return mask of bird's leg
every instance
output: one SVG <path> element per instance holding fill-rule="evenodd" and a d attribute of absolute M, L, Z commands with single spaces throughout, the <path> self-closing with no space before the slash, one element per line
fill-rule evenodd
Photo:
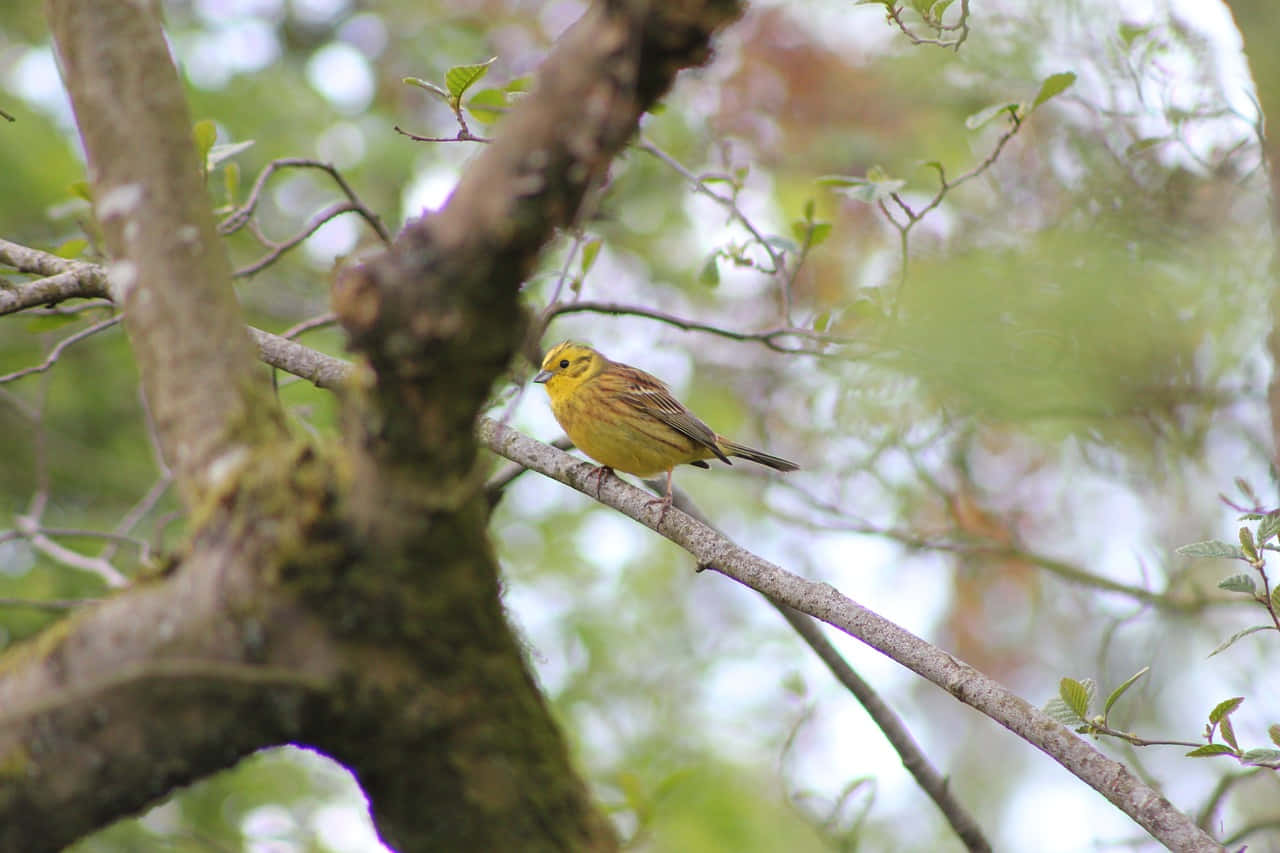
<path fill-rule="evenodd" d="M 661 505 L 662 507 L 654 527 L 661 525 L 672 503 L 673 497 L 673 488 L 672 481 L 674 468 L 668 470 L 666 492 L 665 497 L 648 500 L 647 506 Z"/>

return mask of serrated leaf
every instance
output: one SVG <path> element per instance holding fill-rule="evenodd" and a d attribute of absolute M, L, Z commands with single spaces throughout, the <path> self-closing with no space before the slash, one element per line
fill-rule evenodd
<path fill-rule="evenodd" d="M 1235 753 L 1230 747 L 1220 744 L 1206 744 L 1190 751 L 1185 754 L 1186 757 L 1205 757 L 1223 755 L 1235 755 Z"/>
<path fill-rule="evenodd" d="M 1259 524 L 1257 532 L 1257 540 L 1258 544 L 1263 544 L 1280 533 L 1280 512 L 1273 511 L 1268 513 Z"/>
<path fill-rule="evenodd" d="M 1244 555 L 1239 546 L 1234 545 L 1217 540 L 1206 540 L 1185 545 L 1176 549 L 1176 553 L 1188 557 L 1244 559 Z"/>
<path fill-rule="evenodd" d="M 698 279 L 701 284 L 713 287 L 717 286 L 720 282 L 720 276 L 718 268 L 718 254 L 712 254 L 704 264 L 700 271 Z"/>
<path fill-rule="evenodd" d="M 216 124 L 212 120 L 204 119 L 194 123 L 192 135 L 200 159 L 203 163 L 216 142 L 217 132 Z"/>
<path fill-rule="evenodd" d="M 584 276 L 588 273 L 594 264 L 602 246 L 602 240 L 597 238 L 590 240 L 583 244 L 581 252 L 580 265 L 580 273 Z"/>
<path fill-rule="evenodd" d="M 970 130 L 976 130 L 984 126 L 1002 113 L 1009 111 L 1016 113 L 1020 106 L 1017 102 L 1007 102 L 991 106 L 972 114 L 965 119 L 965 127 Z"/>
<path fill-rule="evenodd" d="M 476 64 L 454 66 L 447 71 L 445 77 L 446 88 L 455 102 L 459 101 L 468 88 L 487 74 L 490 66 L 496 60 L 496 56 L 482 63 Z"/>
<path fill-rule="evenodd" d="M 1275 630 L 1274 625 L 1257 625 L 1237 632 L 1213 650 L 1207 657 L 1212 657 L 1224 651 L 1236 642 L 1246 636 L 1260 631 L 1271 630 Z"/>
<path fill-rule="evenodd" d="M 1271 608 L 1274 611 L 1280 612 L 1280 586 L 1277 586 L 1272 589 L 1270 594 Z"/>
<path fill-rule="evenodd" d="M 1246 751 L 1239 756 L 1242 762 L 1246 764 L 1273 765 L 1280 760 L 1280 750 L 1265 748 L 1254 748 Z"/>
<path fill-rule="evenodd" d="M 1108 697 L 1104 705 L 1103 714 L 1106 717 L 1117 700 L 1135 683 L 1151 669 L 1148 665 L 1137 672 L 1120 685 L 1114 689 Z"/>
<path fill-rule="evenodd" d="M 210 172 L 221 163 L 255 145 L 255 140 L 246 140 L 239 142 L 213 146 L 207 153 L 206 162 L 206 167 Z"/>
<path fill-rule="evenodd" d="M 1220 588 L 1225 590 L 1246 593 L 1252 595 L 1256 589 L 1256 582 L 1252 576 L 1245 574 L 1237 574 L 1221 580 L 1217 585 Z"/>
<path fill-rule="evenodd" d="M 466 105 L 468 110 L 480 121 L 487 124 L 491 124 L 497 121 L 505 114 L 509 107 L 508 96 L 503 90 L 488 88 L 479 91 L 468 100 Z"/>
<path fill-rule="evenodd" d="M 1210 724 L 1217 724 L 1222 720 L 1238 709 L 1243 702 L 1245 697 L 1235 697 L 1222 701 L 1215 706 L 1211 711 L 1208 717 Z"/>
<path fill-rule="evenodd" d="M 1033 110 L 1060 94 L 1073 85 L 1077 78 L 1075 72 L 1061 72 L 1050 75 L 1042 83 L 1040 89 L 1032 103 L 1030 109 Z"/>
<path fill-rule="evenodd" d="M 1065 677 L 1060 680 L 1059 695 L 1063 702 L 1082 720 L 1088 719 L 1089 707 L 1094 692 L 1087 686 L 1090 680 L 1080 681 Z"/>
<path fill-rule="evenodd" d="M 73 238 L 66 241 L 54 250 L 54 254 L 66 259 L 74 259 L 82 255 L 84 251 L 88 248 L 88 241 L 83 238 Z"/>
<path fill-rule="evenodd" d="M 1053 698 L 1046 703 L 1043 710 L 1046 715 L 1068 727 L 1073 727 L 1079 724 L 1082 718 L 1078 715 L 1060 698 Z"/>

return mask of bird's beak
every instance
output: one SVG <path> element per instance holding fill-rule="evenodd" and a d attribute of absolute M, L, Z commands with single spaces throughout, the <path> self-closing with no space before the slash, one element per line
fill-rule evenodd
<path fill-rule="evenodd" d="M 546 383 L 553 375 L 549 370 L 543 370 L 534 376 L 532 381 L 536 383 Z"/>

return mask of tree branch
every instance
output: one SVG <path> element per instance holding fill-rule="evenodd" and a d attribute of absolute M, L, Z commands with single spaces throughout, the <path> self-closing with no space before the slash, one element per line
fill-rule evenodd
<path fill-rule="evenodd" d="M 964 663 L 846 597 L 829 584 L 806 580 L 752 554 L 677 509 L 658 520 L 648 494 L 615 478 L 609 478 L 597 489 L 596 467 L 485 418 L 479 425 L 481 440 L 498 454 L 590 495 L 657 532 L 684 548 L 703 565 L 747 586 L 781 604 L 830 624 L 877 650 L 955 696 L 1040 749 L 1109 800 L 1170 849 L 1182 851 L 1220 851 L 1222 847 L 1159 794 L 1132 775 L 1122 764 L 1108 759 L 1070 731 L 1003 686 Z"/>
<path fill-rule="evenodd" d="M 266 435 L 283 436 L 268 386 L 257 369 L 230 283 L 231 269 L 217 234 L 193 141 L 184 95 L 153 6 L 145 3 L 98 3 L 93 0 L 47 0 L 46 9 L 61 68 L 86 151 L 97 216 L 113 261 L 111 271 L 115 301 L 125 309 L 127 328 L 160 437 L 184 498 L 191 506 L 247 460 L 249 446 Z"/>

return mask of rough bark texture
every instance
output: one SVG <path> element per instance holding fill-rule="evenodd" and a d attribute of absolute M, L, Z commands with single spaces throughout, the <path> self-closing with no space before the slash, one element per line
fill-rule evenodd
<path fill-rule="evenodd" d="M 273 400 L 262 388 L 200 183 L 183 96 L 153 10 L 141 3 L 47 0 L 49 18 L 72 96 L 112 257 L 109 296 L 123 304 L 146 393 L 191 513 L 192 540 L 163 577 L 142 581 L 0 658 L 0 850 L 52 851 L 262 747 L 293 741 L 313 745 L 345 762 L 362 782 L 384 840 L 404 851 L 612 849 L 617 843 L 610 824 L 593 806 L 502 612 L 473 427 L 480 405 L 522 338 L 517 287 L 543 243 L 574 216 L 585 190 L 634 132 L 639 116 L 672 82 L 678 68 L 707 58 L 710 33 L 738 13 L 736 3 L 620 1 L 595 6 L 548 59 L 537 86 L 470 170 L 444 212 L 408 227 L 385 257 L 351 274 L 335 294 L 343 321 L 370 366 L 348 398 L 347 440 L 343 450 L 317 449 L 286 435 Z M 319 361 L 298 367 L 335 382 L 336 372 Z"/>
<path fill-rule="evenodd" d="M 257 431 L 278 428 L 264 375 L 254 367 L 254 354 L 229 282 L 230 263 L 217 237 L 210 202 L 203 187 L 202 168 L 191 140 L 192 121 L 155 12 L 142 2 L 108 3 L 49 0 L 46 7 L 61 67 L 85 148 L 96 211 L 112 259 L 111 276 L 117 302 L 126 309 L 126 325 L 163 449 L 188 503 L 195 503 L 242 460 Z"/>

